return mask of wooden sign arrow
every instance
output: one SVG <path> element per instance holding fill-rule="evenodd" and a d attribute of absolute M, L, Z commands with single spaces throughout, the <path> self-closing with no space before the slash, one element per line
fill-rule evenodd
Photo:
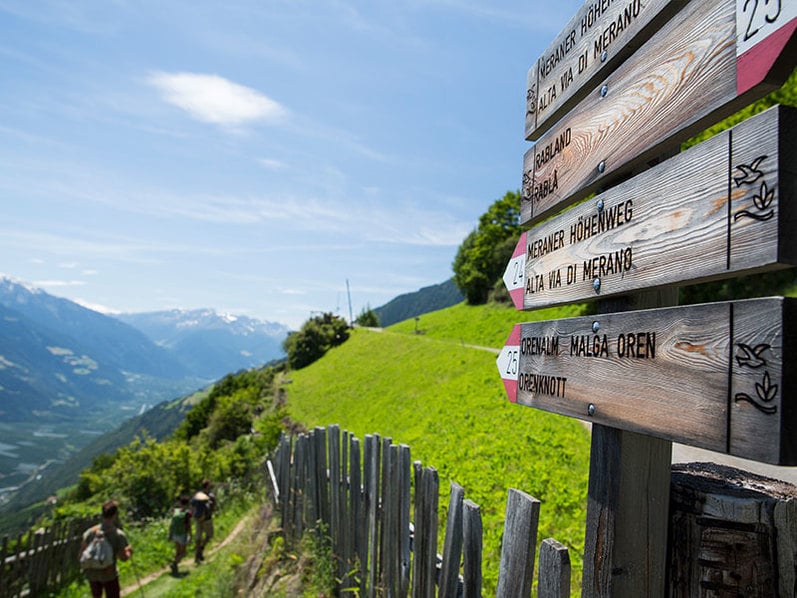
<path fill-rule="evenodd" d="M 797 465 L 797 437 L 793 433 L 797 415 L 794 368 L 783 367 L 793 360 L 797 335 L 797 303 L 793 299 L 767 298 L 581 317 L 516 325 L 497 361 L 510 400 L 515 403 L 676 442 L 754 460 L 783 465 Z"/>
<path fill-rule="evenodd" d="M 797 264 L 797 236 L 793 233 L 797 218 L 797 171 L 793 166 L 797 157 L 797 109 L 777 106 L 746 121 L 537 226 L 523 236 L 508 267 L 504 279 L 517 309 L 529 309 L 601 298 L 665 285 L 699 282 Z"/>
<path fill-rule="evenodd" d="M 528 73 L 526 123 L 526 139 L 535 140 L 568 111 L 592 89 L 600 79 L 617 68 L 632 52 L 638 48 L 673 15 L 685 5 L 687 0 L 631 0 L 622 2 L 586 2 L 530 69 Z"/>
<path fill-rule="evenodd" d="M 701 0 L 687 5 L 583 101 L 548 130 L 525 155 L 521 209 L 521 223 L 536 222 L 668 151 L 690 136 L 781 85 L 797 63 L 797 22 L 791 15 L 794 3 L 771 16 L 774 21 L 769 28 L 756 28 L 743 8 L 764 3 L 732 0 Z M 752 47 L 737 44 L 737 26 L 754 31 Z"/>

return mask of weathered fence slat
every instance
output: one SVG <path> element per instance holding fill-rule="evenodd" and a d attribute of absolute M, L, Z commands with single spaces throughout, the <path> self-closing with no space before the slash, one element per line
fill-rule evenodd
<path fill-rule="evenodd" d="M 481 567 L 483 538 L 482 520 L 479 506 L 467 498 L 463 502 L 464 511 L 463 518 L 463 571 L 464 575 L 463 598 L 481 598 L 482 582 L 482 571 Z"/>
<path fill-rule="evenodd" d="M 437 551 L 439 487 L 438 470 L 410 460 L 410 447 L 376 435 L 366 435 L 362 453 L 359 439 L 335 425 L 293 437 L 281 436 L 274 458 L 278 487 L 274 495 L 283 497 L 279 504 L 286 525 L 283 530 L 288 541 L 295 542 L 307 529 L 328 529 L 329 535 L 322 538 L 330 547 L 337 566 L 337 593 L 357 593 L 362 596 L 385 596 L 423 598 L 481 597 L 483 534 L 480 506 L 464 498 L 464 488 L 452 482 L 442 558 Z M 529 596 L 534 566 L 534 550 L 540 502 L 528 495 L 513 488 L 507 499 L 507 521 L 503 547 L 498 596 Z M 540 580 L 541 598 L 556 597 L 569 589 L 569 559 L 566 548 L 549 538 L 541 549 L 541 573 L 552 579 Z M 15 559 L 33 575 L 32 566 L 50 568 L 35 561 L 36 549 L 28 549 Z M 35 537 L 38 546 L 54 544 L 59 532 L 57 528 Z M 410 517 L 410 500 L 414 500 L 414 532 Z M 308 519 L 313 513 L 322 514 L 315 522 Z"/>
<path fill-rule="evenodd" d="M 12 550 L 9 537 L 4 537 L 0 549 L 0 597 L 33 596 L 47 595 L 82 575 L 78 563 L 78 551 L 82 538 L 82 531 L 97 522 L 94 518 L 71 519 L 67 522 L 57 521 L 46 527 L 35 530 L 29 530 L 27 534 L 19 534 Z"/>
<path fill-rule="evenodd" d="M 377 556 L 379 527 L 378 507 L 381 446 L 381 440 L 379 435 L 366 435 L 366 443 L 365 464 L 366 468 L 365 477 L 365 486 L 367 526 L 366 542 L 367 566 L 363 562 L 363 594 L 371 598 L 376 595 L 377 574 L 378 570 Z"/>
<path fill-rule="evenodd" d="M 341 444 L 340 429 L 338 425 L 332 425 L 327 428 L 328 454 L 329 503 L 330 515 L 328 526 L 329 543 L 334 555 L 339 557 L 341 553 L 339 549 L 339 540 L 341 536 L 341 519 L 342 515 L 340 511 L 341 499 Z M 337 578 L 340 579 L 341 573 L 341 563 L 338 557 L 335 570 Z"/>
<path fill-rule="evenodd" d="M 407 596 L 410 585 L 410 511 L 411 489 L 411 462 L 410 447 L 402 443 L 399 448 L 398 461 L 399 513 L 399 524 L 400 536 L 399 540 L 400 576 L 400 596 L 403 598 Z"/>
<path fill-rule="evenodd" d="M 540 507 L 540 502 L 532 496 L 515 489 L 510 489 L 507 498 L 506 517 L 503 537 L 497 594 L 498 598 L 518 598 L 530 596 L 534 568 L 535 550 Z"/>
<path fill-rule="evenodd" d="M 362 539 L 364 535 L 360 532 L 365 529 L 362 506 L 360 451 L 360 444 L 359 439 L 352 435 L 349 442 L 350 446 L 349 455 L 349 481 L 348 485 L 349 497 L 349 515 L 345 522 L 347 537 L 344 555 L 346 566 L 346 574 L 343 580 L 343 588 L 353 588 L 357 577 L 362 575 Z M 356 562 L 360 564 L 360 569 L 354 575 Z"/>
<path fill-rule="evenodd" d="M 415 527 L 413 547 L 414 551 L 413 586 L 412 598 L 434 598 L 436 585 L 437 533 L 437 515 L 439 482 L 437 470 L 432 467 L 423 468 L 420 462 L 413 462 L 415 483 Z"/>
<path fill-rule="evenodd" d="M 382 556 L 381 560 L 383 585 L 386 590 L 388 596 L 396 596 L 398 592 L 397 561 L 398 525 L 396 508 L 398 495 L 397 488 L 397 455 L 398 447 L 393 444 L 386 444 L 383 448 L 383 471 L 384 489 L 382 493 L 382 501 L 384 522 L 382 540 Z"/>
<path fill-rule="evenodd" d="M 540 547 L 538 583 L 538 598 L 568 598 L 570 594 L 571 566 L 568 548 L 552 538 L 543 539 Z"/>
<path fill-rule="evenodd" d="M 315 427 L 314 442 L 316 464 L 316 468 L 314 472 L 318 495 L 319 505 L 318 519 L 324 524 L 328 526 L 330 521 L 329 494 L 329 490 L 327 452 L 327 432 L 325 428 L 321 427 Z"/>
<path fill-rule="evenodd" d="M 464 490 L 459 484 L 452 482 L 446 523 L 446 529 L 438 595 L 441 598 L 456 598 L 458 591 L 458 580 L 463 544 L 463 510 Z"/>

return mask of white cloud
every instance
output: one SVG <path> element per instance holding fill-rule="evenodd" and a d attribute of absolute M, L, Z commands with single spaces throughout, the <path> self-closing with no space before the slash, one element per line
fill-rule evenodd
<path fill-rule="evenodd" d="M 36 281 L 34 284 L 39 287 L 44 288 L 53 288 L 68 287 L 83 286 L 86 284 L 85 281 L 73 280 L 43 280 L 41 281 Z"/>
<path fill-rule="evenodd" d="M 217 75 L 190 73 L 175 73 L 155 72 L 148 77 L 148 82 L 162 92 L 164 100 L 184 110 L 197 120 L 227 127 L 239 127 L 259 121 L 274 124 L 282 122 L 287 118 L 288 112 L 282 105 L 254 89 L 235 83 Z"/>
<path fill-rule="evenodd" d="M 257 161 L 261 165 L 265 168 L 272 171 L 281 171 L 287 169 L 287 164 L 279 160 L 266 158 L 262 158 Z"/>

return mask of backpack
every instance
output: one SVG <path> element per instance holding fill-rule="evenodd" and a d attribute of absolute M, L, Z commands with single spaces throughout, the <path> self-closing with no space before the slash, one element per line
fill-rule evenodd
<path fill-rule="evenodd" d="M 183 536 L 188 532 L 187 518 L 189 514 L 188 511 L 180 508 L 176 508 L 171 519 L 169 531 L 169 538 L 174 538 L 178 536 Z"/>
<path fill-rule="evenodd" d="M 212 498 L 203 492 L 197 492 L 191 500 L 192 511 L 192 516 L 198 521 L 203 521 L 212 517 L 213 503 Z"/>
<path fill-rule="evenodd" d="M 93 537 L 81 554 L 80 559 L 80 566 L 82 570 L 97 569 L 104 569 L 114 564 L 114 556 L 113 549 L 99 525 L 92 528 L 93 533 Z"/>

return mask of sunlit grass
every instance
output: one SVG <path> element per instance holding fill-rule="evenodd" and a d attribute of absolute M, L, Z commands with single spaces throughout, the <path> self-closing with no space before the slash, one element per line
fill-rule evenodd
<path fill-rule="evenodd" d="M 440 474 L 441 518 L 446 514 L 449 481 L 463 485 L 466 497 L 480 505 L 484 530 L 484 595 L 494 594 L 500 557 L 500 543 L 508 488 L 518 488 L 543 501 L 538 540 L 551 536 L 570 547 L 576 584 L 580 582 L 589 458 L 589 434 L 578 421 L 509 403 L 496 367 L 494 353 L 467 345 L 501 348 L 514 323 L 529 320 L 531 315 L 546 319 L 576 315 L 583 309 L 577 306 L 532 315 L 494 306 L 472 307 L 463 305 L 420 317 L 419 326 L 426 334 L 415 334 L 415 321 L 400 323 L 381 333 L 357 329 L 347 343 L 330 351 L 321 361 L 292 374 L 288 407 L 291 416 L 309 426 L 336 424 L 361 438 L 373 432 L 410 446 L 412 459 L 436 468 Z"/>

